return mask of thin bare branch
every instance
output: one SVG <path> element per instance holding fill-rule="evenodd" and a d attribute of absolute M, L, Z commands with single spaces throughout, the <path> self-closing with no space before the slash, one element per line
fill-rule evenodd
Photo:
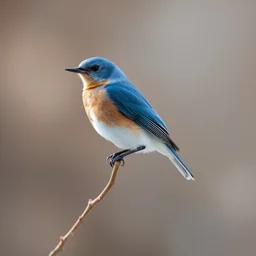
<path fill-rule="evenodd" d="M 65 235 L 60 237 L 60 240 L 56 247 L 50 252 L 49 256 L 54 256 L 58 254 L 58 253 L 62 251 L 65 244 L 68 240 L 77 230 L 85 219 L 88 214 L 96 204 L 102 200 L 109 191 L 111 188 L 115 183 L 115 182 L 120 165 L 120 161 L 116 161 L 114 165 L 110 178 L 107 184 L 100 194 L 94 199 L 93 200 L 89 199 L 88 203 L 84 211 L 79 217 L 75 223 L 72 227 Z"/>

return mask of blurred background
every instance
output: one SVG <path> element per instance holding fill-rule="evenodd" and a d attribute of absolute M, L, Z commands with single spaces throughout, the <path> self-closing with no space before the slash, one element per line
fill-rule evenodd
<path fill-rule="evenodd" d="M 85 114 L 81 100 L 82 82 L 73 74 L 64 71 L 65 67 L 76 66 L 84 59 L 94 56 L 102 56 L 110 59 L 120 66 L 135 85 L 142 91 L 166 122 L 174 140 L 181 148 L 180 154 L 195 176 L 196 182 L 188 182 L 179 174 L 168 159 L 156 153 L 148 155 L 134 155 L 127 158 L 125 167 L 120 170 L 117 184 L 104 200 L 93 210 L 77 233 L 66 245 L 62 255 L 118 255 L 209 256 L 222 255 L 229 256 L 254 255 L 256 239 L 255 156 L 256 132 L 256 42 L 255 38 L 256 6 L 255 1 L 213 1 L 141 1 L 70 1 L 64 0 L 46 1 L 1 1 L 0 15 L 1 25 L 1 81 L 0 105 L 1 118 L 0 163 L 1 234 L 0 255 L 47 255 L 59 240 L 59 236 L 67 232 L 87 204 L 89 198 L 94 198 L 104 187 L 112 170 L 104 158 L 118 149 L 95 133 Z"/>

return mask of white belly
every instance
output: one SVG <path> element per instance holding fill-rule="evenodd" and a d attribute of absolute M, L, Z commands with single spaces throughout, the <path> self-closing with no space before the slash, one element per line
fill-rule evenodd
<path fill-rule="evenodd" d="M 102 122 L 98 122 L 93 114 L 91 112 L 91 116 L 93 120 L 92 123 L 95 130 L 103 137 L 107 140 L 110 141 L 118 147 L 118 148 L 123 149 L 134 149 L 138 147 L 143 145 L 146 146 L 146 150 L 140 151 L 144 153 L 155 151 L 159 151 L 159 147 L 161 148 L 163 147 L 163 143 L 161 143 L 158 139 L 154 137 L 143 129 L 141 128 L 138 133 L 137 131 L 136 133 L 126 128 L 122 128 L 115 126 L 109 126 Z"/>

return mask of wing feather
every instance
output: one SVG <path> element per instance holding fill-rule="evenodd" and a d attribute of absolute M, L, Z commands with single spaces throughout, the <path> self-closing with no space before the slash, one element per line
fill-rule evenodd
<path fill-rule="evenodd" d="M 126 82 L 121 84 L 110 84 L 106 86 L 106 90 L 109 97 L 113 102 L 117 108 L 121 113 L 135 122 L 140 126 L 150 133 L 155 136 L 166 144 L 172 146 L 175 151 L 179 151 L 179 148 L 174 142 L 171 138 L 168 132 L 165 124 L 161 118 L 152 107 L 136 87 L 130 83 Z"/>

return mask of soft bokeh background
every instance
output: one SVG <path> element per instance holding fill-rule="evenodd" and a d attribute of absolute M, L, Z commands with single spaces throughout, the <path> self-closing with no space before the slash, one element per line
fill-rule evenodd
<path fill-rule="evenodd" d="M 125 167 L 120 170 L 117 184 L 104 201 L 94 209 L 78 232 L 66 245 L 64 255 L 118 255 L 209 256 L 222 255 L 229 256 L 254 255 L 256 239 L 255 155 L 256 133 L 256 61 L 255 34 L 256 10 L 255 1 L 195 1 L 113 1 L 89 1 L 46 0 L 42 1 L 1 1 L 0 15 L 1 25 L 1 108 L 1 177 L 0 181 L 1 215 L 1 255 L 47 255 L 56 244 L 60 235 L 65 233 L 83 210 L 89 198 L 96 196 L 108 181 L 111 170 L 104 158 L 116 150 L 114 146 L 97 135 L 85 115 L 81 100 L 81 83 L 75 75 L 64 71 L 65 67 L 78 65 L 81 60 L 97 55 L 106 57 L 117 63 L 150 101 L 166 122 L 174 139 L 181 148 L 181 155 L 196 177 L 196 182 L 188 182 L 178 173 L 168 159 L 157 154 L 132 156 L 127 159 Z"/>

